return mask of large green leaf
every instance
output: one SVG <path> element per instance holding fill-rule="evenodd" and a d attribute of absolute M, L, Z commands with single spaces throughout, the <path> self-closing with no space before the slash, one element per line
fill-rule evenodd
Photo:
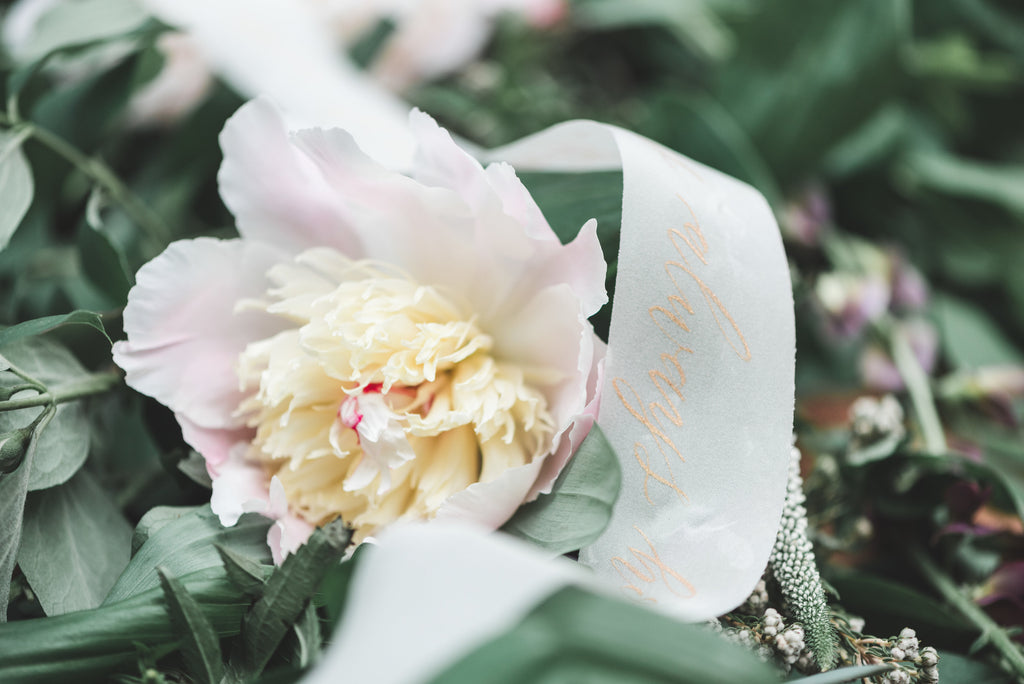
<path fill-rule="evenodd" d="M 893 669 L 891 665 L 883 664 L 846 667 L 801 678 L 789 680 L 801 684 L 845 684 L 884 673 Z"/>
<path fill-rule="evenodd" d="M 575 682 L 594 684 L 754 684 L 779 682 L 775 671 L 744 648 L 726 641 L 705 628 L 681 623 L 668 617 L 633 604 L 592 594 L 571 586 L 559 591 L 543 602 L 511 630 L 487 642 L 431 680 L 431 684 L 569 684 Z"/>
<path fill-rule="evenodd" d="M 598 538 L 607 525 L 621 485 L 621 473 L 618 458 L 596 423 L 573 457 L 555 482 L 551 493 L 521 507 L 503 527 L 503 531 L 541 547 L 556 555 L 579 549 Z"/>
<path fill-rule="evenodd" d="M 829 2 L 807 2 L 803 0 L 775 0 L 758 4 L 758 10 L 736 28 L 737 50 L 733 59 L 723 66 L 712 93 L 738 120 L 782 182 L 798 181 L 817 163 L 821 155 L 867 120 L 889 97 L 898 92 L 901 74 L 899 53 L 909 37 L 909 3 L 903 0 L 833 0 Z"/>
<path fill-rule="evenodd" d="M 26 502 L 21 546 L 18 556 L 18 563 L 47 615 L 56 615 L 98 607 L 129 561 L 131 528 L 109 496 L 86 471 L 81 471 L 64 485 L 29 494 Z"/>
<path fill-rule="evenodd" d="M 38 449 L 40 435 L 49 421 L 49 417 L 43 417 L 35 428 L 20 467 L 12 473 L 0 477 L 0 623 L 5 622 L 7 617 L 7 607 L 10 594 L 10 582 L 14 569 L 22 535 L 23 515 L 28 489 L 31 468 Z"/>
<path fill-rule="evenodd" d="M 83 464 L 88 454 L 91 428 L 80 401 L 59 405 L 52 421 L 39 438 L 38 448 L 30 469 L 28 485 L 29 491 L 39 490 L 65 483 Z M 22 338 L 3 347 L 2 354 L 15 366 L 44 383 L 52 390 L 86 377 L 88 373 L 66 349 L 48 340 Z M 0 412 L 0 432 L 27 426 L 44 411 L 43 406 Z M 0 386 L 12 386 L 22 382 L 11 373 L 0 374 Z"/>
<path fill-rule="evenodd" d="M 266 537 L 270 520 L 254 514 L 244 515 L 233 527 L 223 527 L 207 505 L 175 519 L 163 520 L 164 524 L 151 533 L 134 556 L 105 599 L 104 605 L 114 603 L 136 595 L 159 585 L 158 565 L 162 567 L 172 576 L 180 576 L 207 568 L 223 566 L 216 545 L 221 545 L 258 562 L 270 563 Z"/>
<path fill-rule="evenodd" d="M 4 249 L 25 215 L 33 199 L 34 189 L 32 173 L 21 146 L 26 136 L 6 131 L 0 131 L 0 250 Z"/>
<path fill-rule="evenodd" d="M 53 617 L 0 624 L 0 640 L 3 655 L 0 659 L 0 681 L 24 684 L 51 684 L 55 682 L 108 682 L 111 674 L 119 669 L 134 670 L 140 644 L 161 654 L 177 647 L 179 639 L 169 619 L 162 588 L 154 587 L 130 599 L 95 609 Z M 239 634 L 242 617 L 251 604 L 232 585 L 221 568 L 210 568 L 178 578 L 194 598 L 220 638 Z"/>

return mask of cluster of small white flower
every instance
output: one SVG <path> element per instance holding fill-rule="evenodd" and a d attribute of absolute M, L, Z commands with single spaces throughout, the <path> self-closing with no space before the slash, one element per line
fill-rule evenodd
<path fill-rule="evenodd" d="M 771 570 L 779 585 L 789 611 L 802 625 L 806 633 L 806 643 L 816 662 L 822 670 L 830 668 L 835 664 L 837 656 L 837 638 L 831 622 L 823 588 L 816 564 L 811 541 L 807 537 L 807 513 L 804 504 L 803 482 L 800 473 L 800 451 L 793 446 L 791 457 L 785 503 L 779 532 L 769 560 Z"/>
<path fill-rule="evenodd" d="M 902 438 L 905 433 L 903 409 L 897 400 L 891 394 L 887 394 L 880 399 L 868 396 L 861 397 L 854 401 L 849 410 L 852 430 L 854 436 L 858 441 L 869 442 L 888 437 Z"/>
<path fill-rule="evenodd" d="M 764 613 L 769 604 L 769 597 L 766 582 L 762 577 L 755 586 L 754 590 L 744 603 L 736 611 L 741 613 L 752 615 L 759 615 Z"/>

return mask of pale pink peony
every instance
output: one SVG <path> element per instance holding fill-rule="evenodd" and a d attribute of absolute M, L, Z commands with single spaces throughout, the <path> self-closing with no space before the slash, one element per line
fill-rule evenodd
<path fill-rule="evenodd" d="M 314 527 L 340 515 L 364 537 L 398 520 L 463 517 L 494 528 L 503 524 L 522 503 L 547 490 L 591 426 L 597 407 L 597 369 L 604 350 L 587 320 L 605 301 L 605 265 L 592 220 L 569 245 L 562 245 L 511 167 L 502 163 L 483 168 L 425 114 L 414 111 L 409 122 L 418 146 L 412 177 L 390 171 L 365 156 L 346 131 L 313 129 L 289 134 L 275 107 L 260 99 L 246 104 L 228 121 L 221 136 L 224 158 L 219 177 L 222 198 L 236 217 L 240 240 L 178 240 L 140 270 L 123 316 L 126 340 L 115 344 L 114 356 L 131 386 L 173 409 L 188 443 L 204 456 L 213 481 L 212 508 L 230 526 L 245 512 L 258 512 L 275 520 L 268 540 L 277 561 L 302 543 Z"/>

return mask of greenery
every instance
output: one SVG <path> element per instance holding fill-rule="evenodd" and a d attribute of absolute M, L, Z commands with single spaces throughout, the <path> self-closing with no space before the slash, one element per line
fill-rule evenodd
<path fill-rule="evenodd" d="M 591 118 L 623 126 L 750 183 L 768 198 L 782 231 L 791 268 L 797 323 L 797 426 L 810 538 L 827 589 L 842 665 L 869 668 L 814 675 L 810 663 L 786 660 L 765 622 L 768 605 L 793 623 L 769 576 L 764 596 L 720 620 L 746 650 L 711 633 L 578 589 L 550 596 L 513 629 L 468 655 L 434 681 L 481 681 L 499 670 L 508 682 L 625 681 L 649 682 L 778 681 L 785 671 L 808 682 L 893 681 L 892 666 L 914 681 L 927 682 L 925 646 L 937 648 L 942 681 L 1011 682 L 1024 679 L 1024 522 L 1024 126 L 1024 9 L 1011 0 L 575 0 L 560 21 L 544 30 L 505 16 L 480 57 L 451 75 L 418 84 L 404 95 L 455 133 L 487 149 L 568 119 Z M 206 507 L 210 494 L 170 410 L 126 387 L 111 360 L 110 341 L 123 338 L 121 315 L 137 270 L 174 239 L 234 235 L 232 219 L 217 195 L 218 132 L 244 98 L 219 80 L 196 107 L 167 126 L 129 126 L 130 101 L 160 70 L 163 27 L 128 0 L 88 0 L 53 19 L 27 52 L 0 60 L 0 417 L 0 620 L 0 681 L 295 681 L 312 665 L 344 609 L 348 579 L 361 554 L 341 563 L 347 533 L 327 528 L 275 570 L 264 542 L 269 522 L 253 514 L 224 529 Z M 600 534 L 620 481 L 610 449 L 596 430 L 550 494 L 521 509 L 505 530 L 556 555 L 572 551 Z M 615 282 L 621 173 L 521 174 L 552 226 L 566 242 L 593 216 Z M 366 64 L 393 26 L 385 21 L 353 49 Z M 921 656 L 900 658 L 900 636 L 910 626 L 922 645 Z M 650 654 L 631 641 L 639 633 L 659 635 Z M 610 306 L 594 316 L 595 329 L 606 335 Z"/>

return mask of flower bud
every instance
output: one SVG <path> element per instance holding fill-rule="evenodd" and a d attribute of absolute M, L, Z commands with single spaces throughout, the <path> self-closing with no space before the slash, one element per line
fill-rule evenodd
<path fill-rule="evenodd" d="M 0 434 L 0 475 L 5 475 L 14 472 L 21 464 L 32 437 L 32 428 L 21 428 Z"/>

